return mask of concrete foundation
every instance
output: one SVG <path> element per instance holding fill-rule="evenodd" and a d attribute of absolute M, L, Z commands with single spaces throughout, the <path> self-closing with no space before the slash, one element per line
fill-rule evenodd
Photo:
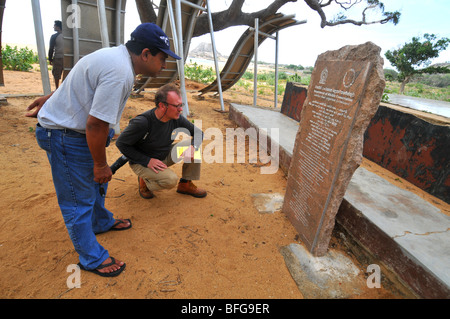
<path fill-rule="evenodd" d="M 284 258 L 287 266 L 300 291 L 306 299 L 344 299 L 356 295 L 362 291 L 366 283 L 358 276 L 360 272 L 350 259 L 337 251 L 332 250 L 321 257 L 316 257 L 310 254 L 303 245 L 291 244 L 287 246 L 282 247 L 280 251 Z"/>

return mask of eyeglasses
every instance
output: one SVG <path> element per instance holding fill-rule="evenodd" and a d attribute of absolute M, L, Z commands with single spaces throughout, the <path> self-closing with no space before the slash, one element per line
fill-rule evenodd
<path fill-rule="evenodd" d="M 178 108 L 182 108 L 184 105 L 184 103 L 178 104 L 180 105 L 176 105 L 166 102 L 161 102 L 167 105 L 170 105 L 178 109 Z"/>

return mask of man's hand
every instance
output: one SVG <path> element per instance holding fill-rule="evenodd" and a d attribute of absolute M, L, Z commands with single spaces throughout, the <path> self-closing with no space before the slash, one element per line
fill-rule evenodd
<path fill-rule="evenodd" d="M 25 116 L 29 117 L 33 117 L 36 118 L 39 111 L 47 100 L 48 100 L 53 93 L 53 91 L 51 94 L 41 97 L 32 102 L 27 108 L 27 111 L 30 111 L 34 109 L 34 111 L 32 112 L 26 113 Z"/>
<path fill-rule="evenodd" d="M 112 178 L 112 172 L 108 164 L 107 163 L 103 165 L 100 165 L 94 164 L 94 181 L 100 184 L 104 184 L 109 182 Z"/>
<path fill-rule="evenodd" d="M 147 166 L 147 167 L 151 169 L 156 173 L 157 173 L 166 169 L 167 167 L 168 166 L 161 161 L 157 159 L 153 158 L 151 158 Z"/>

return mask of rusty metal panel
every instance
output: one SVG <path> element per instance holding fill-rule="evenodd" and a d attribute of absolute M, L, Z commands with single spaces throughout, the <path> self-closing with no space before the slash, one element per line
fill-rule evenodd
<path fill-rule="evenodd" d="M 298 83 L 292 82 L 287 82 L 282 104 L 281 109 L 281 113 L 295 120 L 300 122 L 301 118 L 301 113 L 305 99 L 306 101 L 307 94 L 307 89 Z"/>
<path fill-rule="evenodd" d="M 410 114 L 395 110 L 384 106 L 380 106 L 365 133 L 363 156 L 401 177 L 436 197 L 450 204 L 450 154 L 448 150 L 450 143 L 450 126 L 435 125 Z"/>

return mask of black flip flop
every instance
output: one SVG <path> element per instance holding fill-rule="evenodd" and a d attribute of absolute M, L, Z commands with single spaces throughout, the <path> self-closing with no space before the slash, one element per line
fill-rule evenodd
<path fill-rule="evenodd" d="M 116 220 L 116 221 L 112 227 L 109 229 L 112 231 L 120 231 L 130 229 L 132 226 L 131 220 L 130 219 L 126 219 L 123 221 L 121 220 Z M 127 227 L 121 228 L 113 228 L 116 226 L 120 224 L 126 222 L 125 221 L 127 221 L 131 224 Z"/>
<path fill-rule="evenodd" d="M 103 277 L 114 277 L 119 275 L 125 268 L 126 264 L 124 263 L 121 267 L 121 268 L 115 271 L 108 273 L 104 273 L 97 270 L 102 269 L 113 265 L 117 263 L 113 257 L 110 257 L 112 261 L 110 263 L 98 266 L 96 269 L 87 269 L 82 266 L 81 263 L 78 263 L 78 266 L 83 270 L 88 271 Z"/>

